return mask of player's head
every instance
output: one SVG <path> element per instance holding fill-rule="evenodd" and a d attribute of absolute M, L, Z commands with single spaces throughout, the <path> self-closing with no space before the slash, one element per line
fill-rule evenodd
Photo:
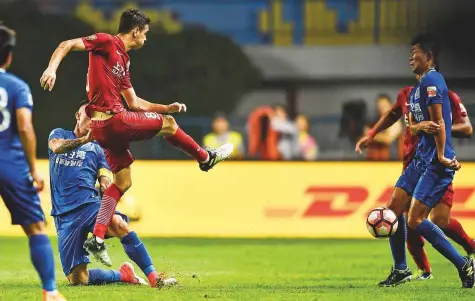
<path fill-rule="evenodd" d="M 415 74 L 422 74 L 426 73 L 429 69 L 438 67 L 439 46 L 437 42 L 433 36 L 428 34 L 422 34 L 424 35 L 419 35 L 414 38 L 411 43 L 412 47 L 409 61 L 411 69 Z"/>
<path fill-rule="evenodd" d="M 223 134 L 229 131 L 229 123 L 224 113 L 217 113 L 214 118 L 213 120 L 212 127 L 214 133 L 220 135 L 218 134 Z"/>
<path fill-rule="evenodd" d="M 275 116 L 280 118 L 287 119 L 288 116 L 286 107 L 283 105 L 276 105 L 275 104 L 274 109 Z"/>
<path fill-rule="evenodd" d="M 12 51 L 15 45 L 16 33 L 11 29 L 7 27 L 0 23 L 0 67 L 4 69 L 6 69 L 10 66 L 12 59 Z"/>
<path fill-rule="evenodd" d="M 382 115 L 390 109 L 392 105 L 390 96 L 387 94 L 383 93 L 376 96 L 376 103 L 379 114 Z"/>
<path fill-rule="evenodd" d="M 77 120 L 76 127 L 77 134 L 80 138 L 81 137 L 86 135 L 90 129 L 91 119 L 87 116 L 85 108 L 88 103 L 87 99 L 80 102 L 80 104 L 78 110 L 75 115 L 76 115 L 76 122 Z"/>
<path fill-rule="evenodd" d="M 303 132 L 307 132 L 309 127 L 309 124 L 308 119 L 305 115 L 301 114 L 298 114 L 296 118 L 296 125 L 299 130 L 299 131 Z"/>
<path fill-rule="evenodd" d="M 131 43 L 130 47 L 133 49 L 137 49 L 141 48 L 144 44 L 146 40 L 146 35 L 150 29 L 150 25 L 151 21 L 145 14 L 141 12 L 136 9 L 126 9 L 122 14 L 120 19 L 120 23 L 118 33 L 121 34 L 126 34 L 130 35 Z"/>

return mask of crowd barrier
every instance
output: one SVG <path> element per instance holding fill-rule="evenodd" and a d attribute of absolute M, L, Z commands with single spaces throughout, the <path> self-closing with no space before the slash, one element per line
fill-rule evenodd
<path fill-rule="evenodd" d="M 365 225 L 366 214 L 371 209 L 385 204 L 401 171 L 401 163 L 327 162 L 226 162 L 207 173 L 201 172 L 196 163 L 189 161 L 136 161 L 132 167 L 133 184 L 119 205 L 119 209 L 132 216 L 131 227 L 143 236 L 198 237 L 328 237 L 369 238 Z M 475 235 L 475 163 L 463 163 L 462 168 L 455 176 L 455 200 L 451 216 L 458 217 L 470 234 Z M 18 235 L 22 233 L 20 228 L 11 226 L 9 214 L 2 201 L 0 208 L 0 235 Z M 48 215 L 51 209 L 49 184 L 40 195 L 43 206 Z M 49 182 L 47 161 L 42 161 L 38 164 L 47 184 Z M 48 216 L 48 233 L 54 234 L 54 226 L 52 218 Z"/>

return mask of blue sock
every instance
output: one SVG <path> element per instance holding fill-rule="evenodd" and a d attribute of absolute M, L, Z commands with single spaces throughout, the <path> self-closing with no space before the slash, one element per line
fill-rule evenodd
<path fill-rule="evenodd" d="M 126 253 L 129 257 L 132 260 L 139 266 L 146 276 L 152 272 L 156 270 L 153 265 L 152 260 L 145 246 L 134 231 L 121 238 L 121 242 Z"/>
<path fill-rule="evenodd" d="M 118 282 L 122 281 L 121 280 L 119 271 L 110 270 L 96 269 L 90 269 L 89 271 L 88 269 L 89 275 L 89 285 L 100 285 Z"/>
<path fill-rule="evenodd" d="M 43 234 L 38 235 L 34 235 L 29 237 L 30 254 L 31 260 L 40 277 L 42 284 L 43 289 L 47 291 L 52 291 L 56 290 L 55 273 L 55 267 L 53 251 L 48 237 Z"/>
<path fill-rule="evenodd" d="M 394 268 L 398 270 L 407 270 L 406 255 L 406 242 L 407 232 L 406 223 L 404 215 L 398 216 L 398 228 L 395 234 L 389 238 L 390 245 L 393 258 L 394 262 Z"/>
<path fill-rule="evenodd" d="M 459 253 L 447 239 L 441 229 L 436 225 L 429 221 L 430 220 L 425 219 L 415 230 L 424 237 L 427 241 L 431 243 L 434 248 L 440 253 L 454 264 L 459 270 L 465 265 L 466 261 L 464 257 Z"/>

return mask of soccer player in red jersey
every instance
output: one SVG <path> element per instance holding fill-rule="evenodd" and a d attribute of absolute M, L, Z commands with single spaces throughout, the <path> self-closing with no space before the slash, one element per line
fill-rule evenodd
<path fill-rule="evenodd" d="M 383 115 L 375 126 L 371 129 L 367 135 L 360 139 L 356 145 L 356 151 L 362 153 L 361 149 L 367 145 L 375 136 L 379 132 L 391 126 L 403 116 L 406 124 L 406 130 L 404 140 L 403 171 L 407 167 L 414 157 L 418 142 L 417 132 L 423 131 L 430 133 L 435 133 L 438 129 L 438 125 L 430 121 L 425 121 L 409 126 L 409 98 L 412 87 L 408 86 L 400 90 L 396 102 L 391 109 Z M 475 251 L 475 241 L 467 235 L 460 223 L 455 219 L 450 217 L 450 211 L 452 206 L 454 194 L 452 184 L 439 203 L 431 212 L 431 220 L 443 230 L 446 235 L 463 247 L 468 254 L 473 254 Z M 424 239 L 415 231 L 408 227 L 407 230 L 407 247 L 418 267 L 421 272 L 416 279 L 423 280 L 432 278 L 431 269 L 427 256 L 424 249 Z M 449 99 L 451 104 L 452 118 L 452 133 L 453 137 L 462 138 L 469 138 L 472 133 L 472 126 L 459 96 L 452 91 L 449 91 Z"/>
<path fill-rule="evenodd" d="M 129 142 L 150 139 L 157 135 L 162 136 L 173 145 L 197 160 L 201 170 L 207 171 L 220 162 L 229 157 L 233 149 L 233 144 L 227 144 L 215 149 L 203 149 L 193 139 L 180 129 L 173 117 L 169 115 L 161 115 L 186 111 L 186 105 L 179 103 L 168 105 L 151 103 L 137 96 L 131 83 L 129 70 L 130 64 L 128 51 L 140 49 L 144 44 L 150 27 L 150 19 L 143 13 L 135 9 L 128 9 L 122 13 L 117 35 L 99 33 L 84 37 L 63 41 L 54 52 L 47 67 L 40 80 L 41 86 L 46 90 L 51 91 L 55 85 L 57 69 L 64 57 L 71 51 L 89 51 L 89 65 L 86 88 L 89 101 L 86 111 L 92 121 L 90 133 L 84 138 L 73 139 L 67 143 L 72 147 L 77 147 L 95 139 L 104 150 L 109 165 L 114 174 L 114 183 L 105 191 L 94 229 L 94 236 L 85 242 L 85 248 L 103 263 L 110 263 L 103 240 L 119 199 L 131 187 L 131 165 L 134 159 L 129 149 Z M 121 94 L 127 103 L 129 109 L 125 108 L 121 100 Z"/>

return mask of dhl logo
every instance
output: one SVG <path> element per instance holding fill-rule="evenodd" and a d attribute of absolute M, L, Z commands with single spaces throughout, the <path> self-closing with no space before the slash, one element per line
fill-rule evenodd
<path fill-rule="evenodd" d="M 375 198 L 370 198 L 370 192 L 365 186 L 312 186 L 307 188 L 305 194 L 312 200 L 303 207 L 288 208 L 270 207 L 265 209 L 265 215 L 268 217 L 292 217 L 299 216 L 305 218 L 340 218 L 347 217 L 361 211 L 362 207 L 368 207 L 366 211 L 362 211 L 366 214 L 372 208 L 386 205 L 390 198 L 394 189 L 392 186 L 386 188 Z M 475 219 L 475 207 L 468 204 L 475 191 L 475 188 L 469 187 L 454 188 L 455 192 L 451 215 L 456 218 L 464 218 Z"/>

